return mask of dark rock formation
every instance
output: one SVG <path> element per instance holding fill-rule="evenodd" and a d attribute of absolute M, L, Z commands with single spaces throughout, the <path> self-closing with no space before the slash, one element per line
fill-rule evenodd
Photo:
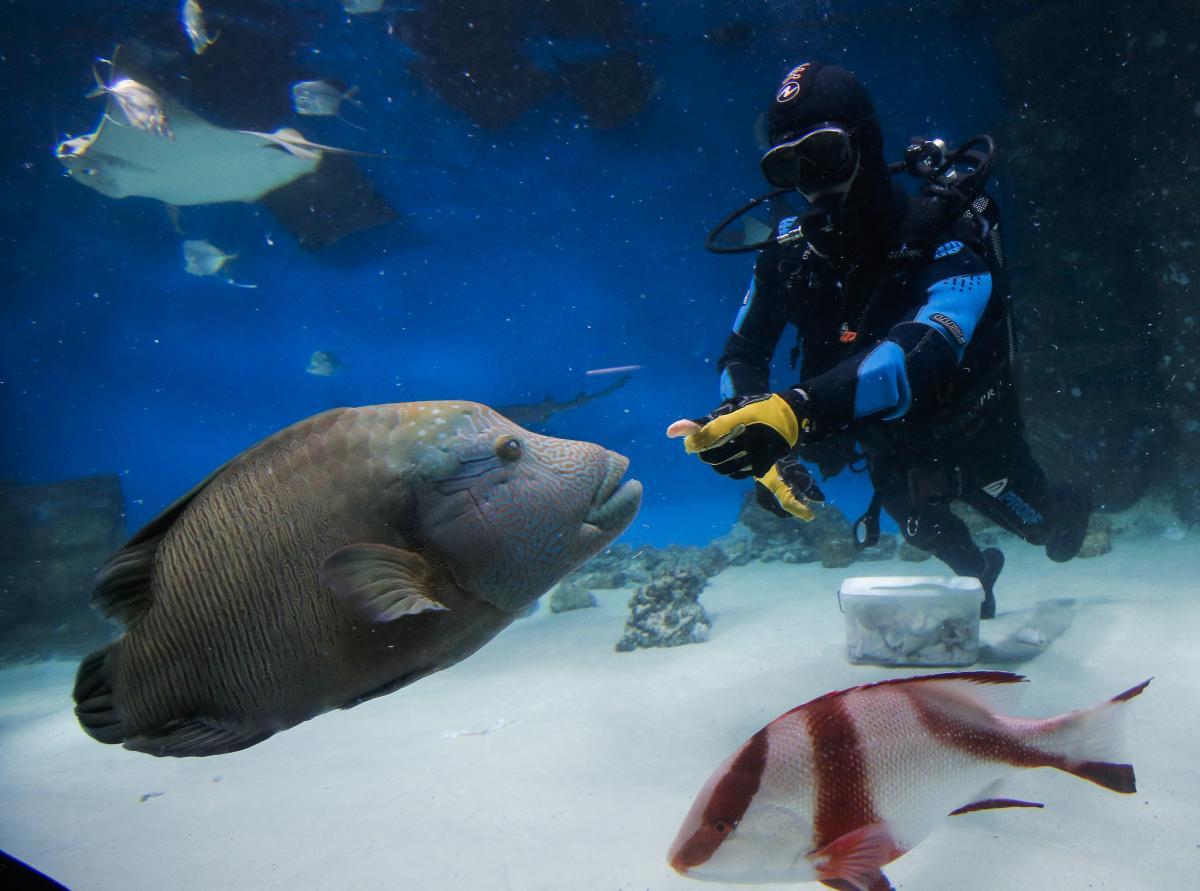
<path fill-rule="evenodd" d="M 97 571 L 126 539 L 122 493 L 117 476 L 99 476 L 45 485 L 24 485 L 0 480 L 0 486 L 0 582 L 0 659 L 7 661 L 30 658 L 81 655 L 115 636 L 118 630 L 92 611 L 88 602 Z"/>
<path fill-rule="evenodd" d="M 645 546 L 635 549 L 623 542 L 613 545 L 594 557 L 565 579 L 591 590 L 611 589 L 647 583 L 654 577 L 679 569 L 697 570 L 705 577 L 712 577 L 729 565 L 730 561 L 724 550 L 714 544 L 706 547 L 671 546 L 664 548 Z"/>
<path fill-rule="evenodd" d="M 714 542 L 724 553 L 730 563 L 740 565 L 756 560 L 767 562 L 807 563 L 820 561 L 827 566 L 846 566 L 858 559 L 858 552 L 853 540 L 851 525 L 836 507 L 818 509 L 815 519 L 807 523 L 794 518 L 780 517 L 758 506 L 754 493 L 751 489 L 746 493 L 734 530 Z"/>
<path fill-rule="evenodd" d="M 637 589 L 629 604 L 631 614 L 626 623 L 624 635 L 614 648 L 619 652 L 627 652 L 637 648 L 668 647 L 708 640 L 711 621 L 698 599 L 707 577 L 697 569 L 675 568 L 657 575 L 649 584 Z"/>
<path fill-rule="evenodd" d="M 638 42 L 630 20 L 634 8 L 625 0 L 572 0 L 548 4 L 541 0 L 432 0 L 400 12 L 393 19 L 392 34 L 419 55 L 409 68 L 441 100 L 483 128 L 504 129 L 564 88 L 591 125 L 605 130 L 623 126 L 641 112 L 653 94 L 656 77 L 652 68 L 632 49 L 617 44 Z"/>
<path fill-rule="evenodd" d="M 567 91 L 579 106 L 591 125 L 600 129 L 614 129 L 625 125 L 638 115 L 652 97 L 656 76 L 652 68 L 631 51 L 618 51 L 599 58 L 585 61 L 560 63 Z"/>
<path fill-rule="evenodd" d="M 1185 523 L 1200 523 L 1200 325 L 1195 293 L 1200 279 L 1200 117 L 1200 4 L 1178 0 L 1152 4 L 1115 4 L 1101 0 L 1050 0 L 1001 19 L 995 37 L 1007 115 L 995 132 L 1001 153 L 1000 183 L 1018 323 L 1020 378 L 1029 439 L 1051 477 L 1089 486 L 1103 510 L 1123 510 L 1149 490 L 1164 493 Z"/>

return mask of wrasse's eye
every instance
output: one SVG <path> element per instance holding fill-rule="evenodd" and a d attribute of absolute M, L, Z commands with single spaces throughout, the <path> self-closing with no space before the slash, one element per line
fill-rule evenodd
<path fill-rule="evenodd" d="M 728 834 L 733 828 L 731 824 L 723 820 L 717 819 L 711 825 L 713 830 L 719 835 L 724 836 Z"/>
<path fill-rule="evenodd" d="M 494 448 L 497 456 L 504 460 L 515 460 L 521 456 L 523 452 L 523 445 L 520 439 L 511 435 L 503 435 L 496 440 Z"/>

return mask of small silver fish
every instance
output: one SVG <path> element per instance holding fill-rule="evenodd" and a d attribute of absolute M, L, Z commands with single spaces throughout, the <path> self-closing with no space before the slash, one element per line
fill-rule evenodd
<path fill-rule="evenodd" d="M 236 258 L 238 254 L 228 254 L 205 240 L 190 240 L 183 241 L 183 254 L 185 262 L 185 271 L 190 274 L 198 276 L 210 276 L 215 275 L 223 269 L 227 263 Z"/>
<path fill-rule="evenodd" d="M 375 12 L 379 11 L 383 5 L 383 0 L 341 0 L 344 9 L 346 13 L 351 15 Z"/>
<path fill-rule="evenodd" d="M 591 369 L 584 372 L 586 376 L 594 376 L 623 373 L 631 373 L 642 369 L 644 367 L 639 364 L 626 365 Z"/>
<path fill-rule="evenodd" d="M 344 91 L 327 80 L 299 81 L 291 87 L 294 108 L 297 114 L 312 116 L 340 116 L 340 108 L 343 101 L 348 101 L 361 108 L 362 104 L 353 98 L 358 89 L 357 85 Z"/>
<path fill-rule="evenodd" d="M 218 39 L 220 32 L 210 37 L 207 31 L 203 10 L 197 0 L 184 0 L 180 13 L 182 25 L 196 55 L 200 55 Z"/>
<path fill-rule="evenodd" d="M 317 350 L 312 355 L 306 370 L 309 374 L 326 377 L 332 376 L 343 370 L 344 364 L 333 354 L 327 351 Z"/>
<path fill-rule="evenodd" d="M 111 83 L 104 83 L 94 65 L 93 72 L 97 85 L 96 89 L 87 95 L 91 98 L 106 94 L 111 96 L 123 113 L 131 126 L 148 133 L 174 140 L 174 135 L 166 119 L 161 98 L 153 89 L 129 78 L 119 78 Z"/>

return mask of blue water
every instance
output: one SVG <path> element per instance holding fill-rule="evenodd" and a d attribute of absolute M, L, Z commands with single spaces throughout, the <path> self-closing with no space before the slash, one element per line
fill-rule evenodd
<path fill-rule="evenodd" d="M 990 52 L 981 29 L 957 27 L 933 14 L 874 16 L 891 4 L 837 4 L 838 19 L 801 21 L 788 3 L 649 3 L 635 7 L 639 55 L 658 72 L 657 94 L 630 125 L 611 131 L 592 130 L 564 95 L 550 99 L 501 132 L 482 130 L 443 104 L 405 70 L 412 55 L 386 36 L 383 15 L 343 16 L 335 2 L 275 3 L 280 23 L 251 23 L 268 31 L 301 21 L 312 36 L 299 57 L 319 73 L 359 85 L 366 113 L 346 109 L 364 133 L 332 118 L 296 121 L 311 140 L 435 163 L 366 157 L 361 167 L 402 214 L 402 222 L 349 237 L 324 253 L 304 251 L 266 212 L 240 203 L 184 209 L 186 234 L 240 254 L 230 271 L 254 291 L 183 273 L 178 236 L 157 201 L 139 198 L 112 200 L 66 177 L 52 154 L 53 140 L 93 129 L 101 103 L 86 100 L 92 58 L 109 54 L 129 14 L 164 4 L 25 3 L 7 6 L 3 64 L 5 120 L 0 247 L 6 272 L 0 383 L 8 434 L 0 458 L 0 476 L 36 483 L 111 471 L 121 474 L 132 530 L 230 456 L 278 428 L 332 406 L 461 397 L 495 405 L 569 397 L 608 382 L 582 374 L 589 368 L 640 363 L 645 368 L 613 396 L 551 419 L 548 433 L 598 441 L 631 457 L 633 474 L 646 483 L 645 507 L 627 536 L 638 543 L 699 543 L 728 530 L 743 489 L 708 472 L 662 435 L 671 420 L 703 413 L 718 402 L 714 365 L 750 275 L 752 257 L 714 257 L 701 248 L 708 226 L 762 188 L 752 128 L 780 76 L 799 60 L 819 56 L 853 66 L 873 89 L 893 156 L 919 131 L 959 137 L 988 127 L 1000 110 Z M 701 35 L 737 13 L 757 24 L 749 47 L 715 45 Z M 867 498 L 856 478 L 828 483 L 833 501 L 853 516 Z M 347 367 L 331 379 L 305 374 L 308 357 L 317 349 L 333 352 Z M 950 84 L 932 58 L 970 76 Z M 792 384 L 781 358 L 774 384 Z"/>
<path fill-rule="evenodd" d="M 282 116 L 259 127 L 297 126 L 313 141 L 369 153 L 356 161 L 401 217 L 320 251 L 305 250 L 265 209 L 243 203 L 184 208 L 181 236 L 157 201 L 108 198 L 68 177 L 53 152 L 58 141 L 95 130 L 102 103 L 89 99 L 93 61 L 134 38 L 190 52 L 178 31 L 178 0 L 0 0 L 0 482 L 47 483 L 99 474 L 119 474 L 131 533 L 232 456 L 286 425 L 335 406 L 460 398 L 501 406 L 598 391 L 615 380 L 588 369 L 642 365 L 617 392 L 551 418 L 543 432 L 597 442 L 626 455 L 646 490 L 641 511 L 621 539 L 634 545 L 704 544 L 731 529 L 747 486 L 718 477 L 663 434 L 674 419 L 703 414 L 719 402 L 715 365 L 751 274 L 753 255 L 715 256 L 702 248 L 710 226 L 765 188 L 753 126 L 785 73 L 804 59 L 838 62 L 858 72 L 873 93 L 892 160 L 916 134 L 962 140 L 1020 112 L 1003 104 L 991 16 L 1044 8 L 1030 0 L 729 0 L 627 0 L 632 34 L 617 41 L 655 71 L 654 97 L 626 126 L 597 130 L 561 90 L 500 130 L 477 126 L 422 84 L 398 24 L 405 11 L 437 0 L 389 0 L 387 11 L 351 18 L 336 0 L 201 0 L 229 37 L 240 29 L 288 52 L 292 65 L 360 88 L 346 121 Z M 840 569 L 762 561 L 723 570 L 702 593 L 713 631 L 702 644 L 616 653 L 630 590 L 599 588 L 597 608 L 558 613 L 542 605 L 462 663 L 346 713 L 331 711 L 243 752 L 176 760 L 100 745 L 80 728 L 71 696 L 80 653 L 0 651 L 0 846 L 82 889 L 143 887 L 448 888 L 672 888 L 695 884 L 671 873 L 663 855 L 692 794 L 712 768 L 775 715 L 829 691 L 918 670 L 849 664 L 837 592 L 844 575 L 944 572 L 895 560 Z M 1200 623 L 1195 533 L 1156 496 L 1129 513 L 1102 516 L 1102 558 L 1052 564 L 1039 549 L 1011 541 L 996 619 L 982 624 L 980 669 L 1020 670 L 1033 680 L 1022 715 L 1046 716 L 1093 704 L 1154 675 L 1130 722 L 1140 791 L 1124 798 L 1052 771 L 1029 771 L 1001 794 L 1048 803 L 1045 811 L 999 811 L 954 818 L 887 871 L 899 889 L 1142 887 L 1188 888 L 1195 872 L 1194 807 L 1200 776 L 1189 754 L 1199 694 L 1194 639 L 1179 631 Z M 30 558 L 1 527 L 0 624 L 23 635 L 22 608 L 38 606 L 37 641 L 70 632 L 88 599 L 68 592 L 64 540 Z M 1059 264 L 1067 305 L 1080 308 L 1099 284 L 1068 255 L 1035 250 L 1007 225 L 1007 251 Z M 244 288 L 184 273 L 182 238 L 205 239 L 238 256 L 228 270 Z M 534 33 L 524 48 L 544 65 L 609 51 L 602 38 L 553 39 Z M 821 481 L 829 500 L 853 520 L 870 497 L 861 475 Z M 1153 118 L 1197 120 L 1190 79 L 1174 75 Z M 1032 212 L 1037 196 L 993 177 L 1007 220 Z M 707 40 L 704 33 L 738 18 L 754 28 L 746 43 Z M 1158 52 L 1168 37 L 1114 26 L 1117 42 Z M 345 366 L 330 378 L 305 373 L 313 351 L 332 352 Z M 781 340 L 772 385 L 790 385 L 791 330 Z M 43 588 L 17 603 L 20 557 Z M 545 0 L 545 9 L 605 9 L 608 0 Z M 1127 173 L 1116 158 L 1111 168 L 1149 196 L 1152 170 Z M 1094 350 L 1086 314 L 1063 346 Z M 1197 131 L 1182 128 L 1165 143 L 1184 159 Z M 1113 135 L 1110 146 L 1145 148 L 1141 130 Z M 264 71 L 260 89 L 285 97 L 289 82 Z M 25 515 L 47 520 L 52 509 L 36 504 Z M 1110 88 L 1130 88 L 1122 66 Z"/>

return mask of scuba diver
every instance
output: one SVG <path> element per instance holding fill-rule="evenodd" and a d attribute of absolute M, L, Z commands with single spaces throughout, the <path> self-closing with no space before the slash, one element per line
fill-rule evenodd
<path fill-rule="evenodd" d="M 722 404 L 702 419 L 678 422 L 668 431 L 719 473 L 737 479 L 755 477 L 759 503 L 777 513 L 810 519 L 823 496 L 802 461 L 816 465 L 825 479 L 865 458 L 876 495 L 854 530 L 859 546 L 877 541 L 880 506 L 896 521 L 908 543 L 937 557 L 958 575 L 978 578 L 985 593 L 981 617 L 996 614 L 994 587 L 1005 561 L 999 548 L 980 549 L 950 503 L 961 500 L 1061 563 L 1075 556 L 1083 543 L 1092 506 L 1090 496 L 1069 486 L 1051 486 L 1026 444 L 1013 376 L 1014 334 L 996 206 L 984 189 L 994 153 L 990 137 L 980 136 L 951 152 L 938 140 L 910 146 L 904 165 L 887 165 L 880 126 L 867 90 L 855 75 L 841 67 L 806 62 L 787 74 L 766 113 L 770 147 L 760 165 L 774 192 L 727 218 L 717 229 L 768 198 L 798 191 L 808 210 L 779 221 L 760 245 L 754 274 L 719 361 Z M 788 322 L 799 332 L 791 367 L 799 360 L 798 383 L 773 394 L 768 381 L 771 358 Z M 912 196 L 891 175 L 906 169 L 922 186 Z"/>

